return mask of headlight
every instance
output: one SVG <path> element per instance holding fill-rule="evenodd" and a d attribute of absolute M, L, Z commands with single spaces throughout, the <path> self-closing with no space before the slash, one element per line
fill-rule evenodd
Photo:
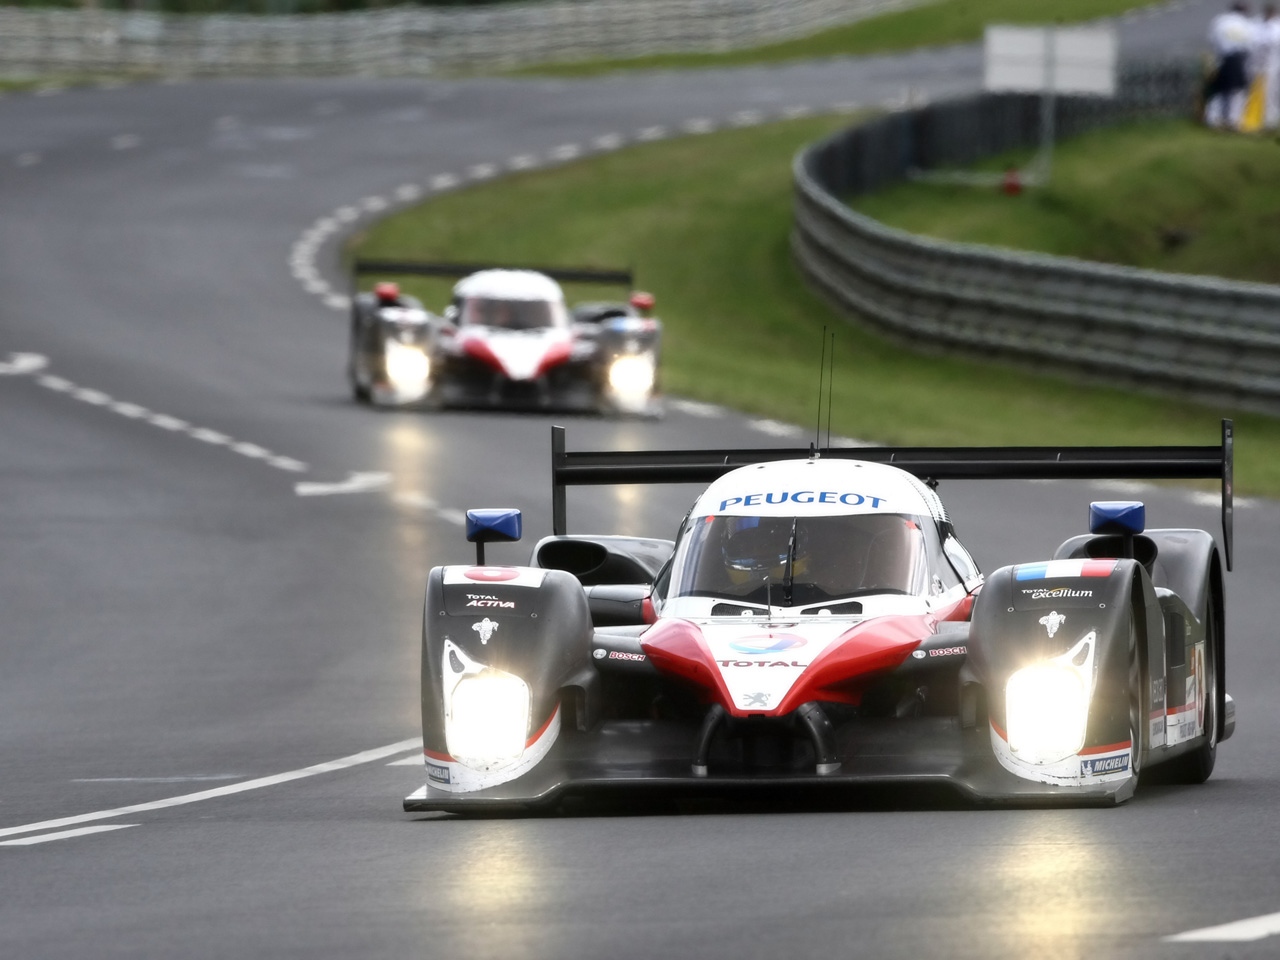
<path fill-rule="evenodd" d="M 427 380 L 430 372 L 430 361 L 420 347 L 401 344 L 395 341 L 386 341 L 385 366 L 388 379 L 397 389 L 419 387 Z"/>
<path fill-rule="evenodd" d="M 608 376 L 610 388 L 617 394 L 631 397 L 647 395 L 653 389 L 655 373 L 653 360 L 648 354 L 623 356 L 614 360 L 610 367 Z"/>
<path fill-rule="evenodd" d="M 1093 683 L 1093 663 L 1096 634 L 1091 631 L 1066 653 L 1058 657 L 1020 669 L 1011 675 L 1006 686 L 1006 719 L 1009 747 L 1016 757 L 1030 763 L 1053 763 L 1078 753 L 1084 743 Z"/>
<path fill-rule="evenodd" d="M 517 760 L 523 754 L 528 733 L 530 709 L 530 692 L 526 683 L 514 675 L 487 668 L 482 672 L 465 676 L 459 679 L 448 698 L 445 721 L 445 733 L 449 753 L 459 762 L 472 768 L 482 768 Z"/>

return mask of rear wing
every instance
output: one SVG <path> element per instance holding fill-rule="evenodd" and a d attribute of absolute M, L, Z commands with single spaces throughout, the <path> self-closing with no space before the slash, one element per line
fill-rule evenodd
<path fill-rule="evenodd" d="M 558 282 L 575 283 L 586 283 L 632 287 L 634 278 L 631 269 L 616 269 L 553 267 L 483 263 L 437 262 L 398 260 L 356 259 L 352 265 L 352 287 L 354 293 L 358 285 L 358 278 L 363 275 L 403 276 L 410 275 L 461 279 L 473 273 L 490 269 L 527 270 L 541 273 Z"/>
<path fill-rule="evenodd" d="M 1227 570 L 1233 569 L 1233 420 L 1223 419 L 1220 446 L 1067 447 L 883 447 L 825 448 L 818 451 L 822 457 L 893 464 L 927 482 L 955 479 L 1219 479 L 1221 484 L 1221 519 Z M 735 468 L 761 462 L 810 457 L 812 449 L 790 448 L 614 452 L 566 451 L 565 427 L 552 426 L 552 480 L 553 534 L 564 535 L 567 531 L 566 493 L 568 486 L 667 483 L 709 483 Z"/>

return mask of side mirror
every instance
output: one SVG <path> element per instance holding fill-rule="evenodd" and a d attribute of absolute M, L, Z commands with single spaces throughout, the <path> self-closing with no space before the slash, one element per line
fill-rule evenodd
<path fill-rule="evenodd" d="M 1099 535 L 1120 535 L 1124 546 L 1123 554 L 1127 558 L 1134 558 L 1133 544 L 1134 537 L 1145 530 L 1145 504 L 1139 501 L 1099 501 L 1090 503 L 1090 532 Z"/>
<path fill-rule="evenodd" d="M 520 540 L 522 535 L 522 515 L 520 509 L 510 508 L 486 508 L 480 509 L 468 510 L 466 514 L 466 539 L 476 544 L 478 566 L 485 566 L 484 544 L 488 542 L 512 542 Z"/>

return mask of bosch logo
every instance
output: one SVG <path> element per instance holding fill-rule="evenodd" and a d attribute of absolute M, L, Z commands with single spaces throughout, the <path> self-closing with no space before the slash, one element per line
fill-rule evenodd
<path fill-rule="evenodd" d="M 806 645 L 806 641 L 799 636 L 786 634 L 774 634 L 751 637 L 745 637 L 730 643 L 730 647 L 737 652 L 747 654 L 763 654 L 776 653 Z"/>
<path fill-rule="evenodd" d="M 620 660 L 632 662 L 644 662 L 647 658 L 645 655 L 621 651 L 609 651 L 608 658 L 614 660 Z"/>
<path fill-rule="evenodd" d="M 928 650 L 928 657 L 936 657 L 962 655 L 967 655 L 967 647 L 963 645 Z"/>

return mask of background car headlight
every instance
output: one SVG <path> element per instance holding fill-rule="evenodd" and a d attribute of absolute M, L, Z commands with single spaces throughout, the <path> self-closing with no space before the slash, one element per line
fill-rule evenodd
<path fill-rule="evenodd" d="M 1084 744 L 1092 687 L 1093 648 L 1096 636 L 1092 631 L 1064 655 L 1020 669 L 1011 675 L 1006 685 L 1006 723 L 1010 749 L 1019 759 L 1032 763 L 1054 763 L 1077 753 Z"/>
<path fill-rule="evenodd" d="M 430 371 L 430 361 L 420 347 L 401 344 L 390 340 L 386 344 L 385 366 L 388 379 L 398 387 L 407 387 L 420 386 L 428 378 Z"/>
<path fill-rule="evenodd" d="M 620 357 L 614 360 L 610 367 L 608 376 L 610 388 L 617 394 L 628 396 L 645 396 L 653 389 L 655 373 L 653 360 L 647 355 L 630 355 Z"/>
<path fill-rule="evenodd" d="M 516 676 L 490 669 L 481 673 L 464 676 L 452 689 L 446 713 L 446 739 L 449 753 L 462 764 L 473 767 L 484 767 L 519 759 L 525 749 L 530 713 L 530 692 L 526 683 Z"/>

